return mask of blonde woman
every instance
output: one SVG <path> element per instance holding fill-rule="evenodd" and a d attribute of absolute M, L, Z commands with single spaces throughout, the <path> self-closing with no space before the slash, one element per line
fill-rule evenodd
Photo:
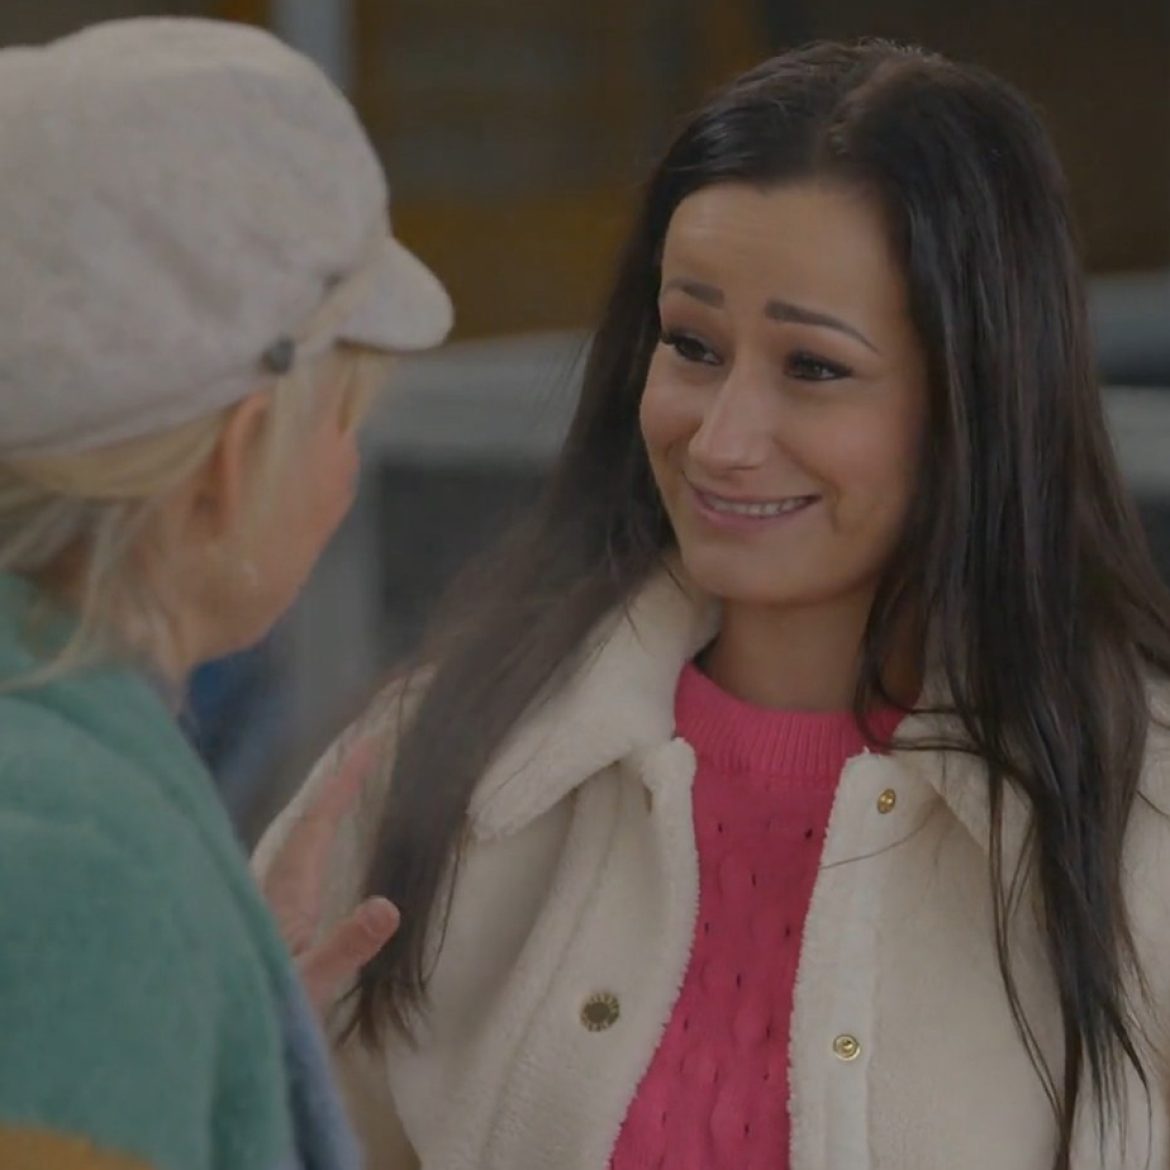
<path fill-rule="evenodd" d="M 0 286 L 0 1070 L 0 1166 L 255 1170 L 355 1167 L 357 1160 L 293 964 L 252 881 L 209 778 L 172 721 L 187 674 L 199 663 L 255 642 L 290 603 L 351 501 L 357 469 L 355 425 L 392 352 L 437 344 L 449 329 L 451 306 L 440 284 L 389 235 L 385 177 L 350 107 L 311 64 L 259 31 L 195 20 L 110 22 L 46 47 L 0 52 L 0 230 L 5 271 Z M 394 928 L 394 909 L 373 899 L 345 927 L 374 948 Z M 338 955 L 325 948 L 305 956 L 318 995 Z M 344 776 L 321 807 L 324 824 L 346 801 Z"/>

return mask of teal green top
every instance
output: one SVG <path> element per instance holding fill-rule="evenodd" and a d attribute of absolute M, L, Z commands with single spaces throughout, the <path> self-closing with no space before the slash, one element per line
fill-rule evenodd
<path fill-rule="evenodd" d="M 93 1164 L 72 1158 L 76 1138 L 114 1159 L 109 1165 L 144 1165 L 160 1170 L 280 1170 L 297 1167 L 350 1170 L 357 1158 L 328 1077 L 327 1059 L 292 968 L 211 781 L 151 684 L 131 669 L 101 668 L 26 690 L 0 694 L 0 1166 L 23 1164 L 11 1151 L 51 1150 L 36 1164 L 61 1168 Z M 0 575 L 0 683 L 28 674 L 38 665 L 27 639 L 27 614 L 35 592 L 19 578 Z"/>

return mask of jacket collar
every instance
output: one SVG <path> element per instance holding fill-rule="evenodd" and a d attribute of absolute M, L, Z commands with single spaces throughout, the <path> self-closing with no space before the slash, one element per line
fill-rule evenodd
<path fill-rule="evenodd" d="M 474 794 L 470 808 L 471 827 L 478 837 L 502 836 L 516 832 L 567 796 L 589 777 L 626 758 L 670 741 L 674 734 L 673 701 L 678 678 L 685 664 L 713 637 L 718 628 L 718 606 L 696 590 L 673 563 L 654 575 L 626 605 L 602 619 L 569 676 L 522 722 L 494 760 Z"/>
<path fill-rule="evenodd" d="M 674 695 L 682 667 L 718 632 L 719 605 L 696 588 L 673 561 L 648 581 L 627 606 L 602 620 L 570 676 L 520 725 L 498 754 L 474 794 L 470 809 L 472 832 L 481 839 L 510 835 L 525 827 L 601 770 L 669 742 L 674 736 Z M 892 752 L 892 763 L 931 786 L 985 851 L 989 846 L 991 818 L 982 763 L 971 754 L 939 747 L 923 747 Z M 915 713 L 902 722 L 897 735 L 908 742 L 930 745 L 962 742 L 957 722 L 946 717 Z M 1002 833 L 1005 858 L 1014 858 L 1025 843 L 1029 815 L 1026 802 L 1009 788 L 1005 793 Z M 932 703 L 944 697 L 936 683 L 927 682 Z"/>

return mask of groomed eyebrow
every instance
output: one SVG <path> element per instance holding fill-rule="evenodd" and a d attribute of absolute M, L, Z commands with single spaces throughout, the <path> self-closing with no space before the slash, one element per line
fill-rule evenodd
<path fill-rule="evenodd" d="M 676 289 L 697 300 L 710 306 L 718 308 L 723 306 L 725 297 L 721 290 L 714 286 L 706 283 L 686 278 L 674 278 L 664 283 L 661 293 Z"/>
<path fill-rule="evenodd" d="M 772 299 L 765 303 L 764 315 L 773 320 L 833 329 L 854 338 L 875 353 L 879 352 L 876 346 L 861 332 L 841 319 L 829 314 L 814 310 L 780 299 Z M 688 278 L 673 278 L 662 285 L 662 293 L 676 289 L 710 307 L 721 308 L 725 300 L 723 292 L 715 286 Z"/>

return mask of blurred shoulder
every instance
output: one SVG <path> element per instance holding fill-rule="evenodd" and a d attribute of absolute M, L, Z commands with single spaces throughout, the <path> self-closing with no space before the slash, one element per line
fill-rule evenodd
<path fill-rule="evenodd" d="M 157 865 L 159 881 L 165 881 L 170 870 L 180 861 L 181 841 L 195 846 L 198 835 L 174 800 L 170 799 L 145 760 L 123 751 L 90 728 L 18 693 L 0 696 L 0 814 L 12 818 L 29 818 L 62 827 L 97 832 L 124 848 L 129 856 L 150 857 Z"/>

